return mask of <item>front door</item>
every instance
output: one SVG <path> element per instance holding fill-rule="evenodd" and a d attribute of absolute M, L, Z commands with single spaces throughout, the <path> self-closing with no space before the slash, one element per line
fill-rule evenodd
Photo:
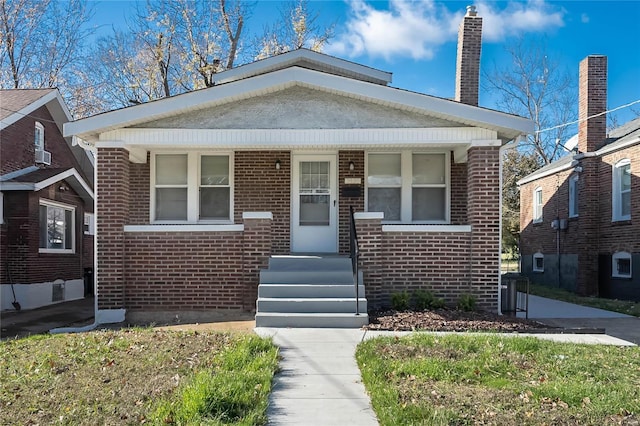
<path fill-rule="evenodd" d="M 293 159 L 292 192 L 292 235 L 291 248 L 292 252 L 319 253 L 337 253 L 337 188 L 336 155 L 294 155 Z"/>

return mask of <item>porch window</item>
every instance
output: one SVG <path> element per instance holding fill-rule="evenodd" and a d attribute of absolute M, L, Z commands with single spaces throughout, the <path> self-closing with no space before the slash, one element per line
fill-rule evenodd
<path fill-rule="evenodd" d="M 448 181 L 449 177 L 448 154 L 442 153 L 416 153 L 409 151 L 405 151 L 398 153 L 368 153 L 367 170 L 367 209 L 371 212 L 383 212 L 386 222 L 447 223 L 449 213 L 448 200 L 449 194 Z"/>
<path fill-rule="evenodd" d="M 618 162 L 613 169 L 613 189 L 612 193 L 613 221 L 630 220 L 631 218 L 631 175 L 630 160 L 625 159 Z"/>
<path fill-rule="evenodd" d="M 73 253 L 74 249 L 75 235 L 74 231 L 75 227 L 75 207 L 49 201 L 41 200 L 39 210 L 39 251 L 42 253 Z"/>
<path fill-rule="evenodd" d="M 232 185 L 231 158 L 230 154 L 168 153 L 153 155 L 151 173 L 153 190 L 152 194 L 151 221 L 162 223 L 230 222 L 232 218 Z"/>

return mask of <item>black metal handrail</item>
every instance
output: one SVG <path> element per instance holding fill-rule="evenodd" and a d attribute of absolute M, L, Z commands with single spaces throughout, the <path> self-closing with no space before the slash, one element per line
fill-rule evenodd
<path fill-rule="evenodd" d="M 355 295 L 356 305 L 355 314 L 359 316 L 359 274 L 358 267 L 359 251 L 359 247 L 356 227 L 355 223 L 354 212 L 353 206 L 350 206 L 350 256 L 352 264 L 352 268 L 355 290 Z"/>

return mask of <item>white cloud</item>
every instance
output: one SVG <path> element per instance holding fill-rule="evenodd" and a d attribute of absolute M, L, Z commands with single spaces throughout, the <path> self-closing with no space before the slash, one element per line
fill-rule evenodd
<path fill-rule="evenodd" d="M 445 3 L 437 3 L 432 0 L 409 1 L 401 0 L 389 0 L 388 9 L 380 10 L 364 0 L 348 0 L 349 14 L 343 33 L 339 33 L 326 50 L 331 54 L 354 57 L 365 55 L 384 58 L 388 60 L 394 57 L 410 57 L 414 59 L 429 59 L 433 57 L 437 48 L 447 42 L 456 40 L 458 27 L 465 10 L 461 9 L 454 12 L 448 10 Z M 495 9 L 495 4 L 484 1 L 476 3 L 478 13 L 483 19 L 483 37 L 486 42 L 500 42 L 511 36 L 519 35 L 526 32 L 541 32 L 564 25 L 564 11 L 548 4 L 541 0 L 531 0 L 525 3 L 508 3 L 505 9 Z"/>

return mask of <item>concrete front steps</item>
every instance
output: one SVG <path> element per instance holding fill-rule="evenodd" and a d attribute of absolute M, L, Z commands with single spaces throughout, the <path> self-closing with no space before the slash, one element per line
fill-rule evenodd
<path fill-rule="evenodd" d="M 361 273 L 359 278 L 358 299 L 359 315 L 355 315 L 355 289 L 350 258 L 338 256 L 275 256 L 270 259 L 268 269 L 260 271 L 256 317 L 256 327 L 325 328 L 358 328 L 368 323 L 367 304 Z"/>

